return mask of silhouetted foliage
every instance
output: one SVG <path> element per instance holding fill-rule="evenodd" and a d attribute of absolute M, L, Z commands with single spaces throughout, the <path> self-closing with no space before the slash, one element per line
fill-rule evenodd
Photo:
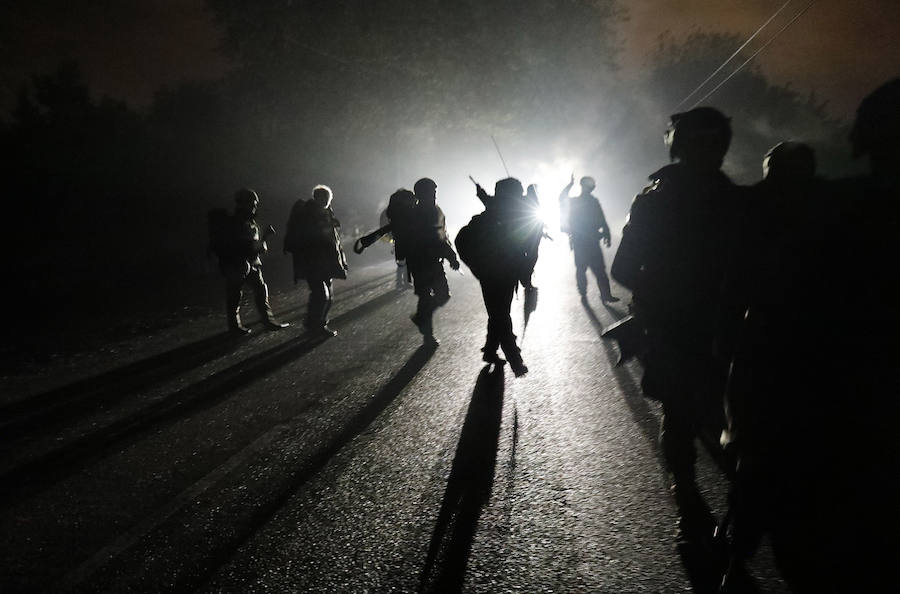
<path fill-rule="evenodd" d="M 793 139 L 807 142 L 815 148 L 822 171 L 834 176 L 847 170 L 847 125 L 830 116 L 826 110 L 827 102 L 819 99 L 814 93 L 804 96 L 787 85 L 776 85 L 769 81 L 751 62 L 701 104 L 716 106 L 732 118 L 734 139 L 724 167 L 739 181 L 750 182 L 760 179 L 762 159 L 767 150 L 780 141 Z M 746 59 L 747 55 L 739 55 L 702 89 L 679 106 L 682 101 L 745 41 L 736 35 L 697 32 L 679 44 L 667 36 L 661 36 L 654 58 L 654 66 L 648 74 L 645 95 L 663 108 L 659 113 L 662 129 L 668 116 L 677 111 L 685 111 L 698 102 Z"/>

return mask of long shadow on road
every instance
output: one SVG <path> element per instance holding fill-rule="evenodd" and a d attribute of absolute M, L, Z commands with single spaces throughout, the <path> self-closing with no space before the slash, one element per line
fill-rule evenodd
<path fill-rule="evenodd" d="M 181 372 L 197 367 L 231 352 L 241 339 L 227 333 L 221 333 L 194 342 L 100 374 L 0 407 L 0 433 L 2 442 L 7 443 L 35 430 L 45 433 L 71 421 L 86 410 L 93 411 L 110 405 L 139 390 L 149 388 Z"/>
<path fill-rule="evenodd" d="M 69 426 L 85 411 L 91 411 L 110 406 L 141 390 L 148 389 L 165 381 L 180 373 L 185 372 L 226 355 L 242 342 L 243 338 L 221 333 L 176 348 L 43 393 L 25 398 L 0 406 L 0 442 L 7 443 L 36 430 L 46 433 L 64 426 Z M 393 277 L 393 273 L 383 275 L 341 292 L 342 296 L 353 295 L 383 283 Z"/>
<path fill-rule="evenodd" d="M 661 469 L 666 467 L 658 439 L 660 428 L 660 421 L 647 403 L 638 384 L 627 370 L 614 366 L 619 356 L 606 339 L 602 337 L 603 325 L 589 305 L 582 303 L 591 323 L 602 339 L 601 343 L 609 360 L 614 375 L 635 421 L 652 445 Z M 694 592 L 705 594 L 713 594 L 718 592 L 722 569 L 720 555 L 721 551 L 717 549 L 710 533 L 709 538 L 683 538 L 678 542 L 677 547 L 682 563 Z M 725 467 L 721 450 L 711 442 L 709 436 L 700 435 L 700 441 L 723 471 Z M 755 592 L 752 583 L 748 581 L 746 594 Z"/>
<path fill-rule="evenodd" d="M 214 548 L 208 550 L 209 542 L 194 543 L 188 550 L 200 551 L 204 558 L 196 560 L 201 570 L 195 573 L 187 571 L 184 576 L 165 576 L 165 562 L 160 568 L 159 575 L 153 576 L 161 589 L 171 589 L 175 591 L 193 591 L 202 587 L 218 568 L 226 564 L 244 543 L 248 542 L 288 501 L 308 481 L 324 468 L 338 452 L 369 427 L 400 394 L 428 362 L 436 350 L 432 347 L 423 345 L 418 348 L 398 371 L 340 428 L 334 431 L 321 447 L 314 452 L 301 464 L 281 472 L 275 470 L 274 475 L 261 486 L 269 496 L 257 502 L 254 507 L 242 510 L 242 514 L 239 518 L 224 512 L 224 517 L 215 519 L 229 525 L 228 537 L 221 539 Z M 180 546 L 173 554 L 184 555 Z"/>
<path fill-rule="evenodd" d="M 583 307 L 588 318 L 601 340 L 601 344 L 608 358 L 612 372 L 621 390 L 625 402 L 638 426 L 652 445 L 656 454 L 660 456 L 658 445 L 659 425 L 659 420 L 650 407 L 643 396 L 640 387 L 631 374 L 624 368 L 615 366 L 618 356 L 608 339 L 602 337 L 604 326 L 589 304 L 582 302 Z"/>
<path fill-rule="evenodd" d="M 492 491 L 501 421 L 504 392 L 504 373 L 502 367 L 496 367 L 492 373 L 487 365 L 479 374 L 461 433 L 444 496 L 420 580 L 419 592 L 459 592 L 462 588 L 468 561 L 482 509 L 489 499 Z"/>
<path fill-rule="evenodd" d="M 26 497 L 71 474 L 93 460 L 100 459 L 140 439 L 151 430 L 178 420 L 189 414 L 211 406 L 223 400 L 232 392 L 279 368 L 300 358 L 322 343 L 324 339 L 302 335 L 296 338 L 249 357 L 196 383 L 174 392 L 134 414 L 115 421 L 95 431 L 75 439 L 56 449 L 50 450 L 4 472 L 0 477 L 0 500 L 8 501 Z M 396 293 L 390 291 L 334 318 L 335 326 L 366 316 L 396 300 Z"/>

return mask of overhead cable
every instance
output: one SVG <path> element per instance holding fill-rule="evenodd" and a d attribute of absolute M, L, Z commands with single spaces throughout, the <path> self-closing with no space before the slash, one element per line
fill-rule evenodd
<path fill-rule="evenodd" d="M 760 53 L 764 50 L 782 33 L 801 17 L 814 4 L 815 0 L 810 0 L 810 2 L 787 23 L 779 30 L 762 46 L 733 71 L 729 76 L 724 79 L 703 97 L 692 105 L 691 108 L 694 108 L 714 94 L 719 89 Z"/>
<path fill-rule="evenodd" d="M 792 0 L 787 0 L 733 53 L 701 83 L 675 106 L 673 111 L 676 110 L 698 92 L 744 49 L 760 32 L 790 4 Z"/>

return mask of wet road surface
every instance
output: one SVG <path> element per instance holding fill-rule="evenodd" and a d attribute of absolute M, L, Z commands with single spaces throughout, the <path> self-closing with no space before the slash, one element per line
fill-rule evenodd
<path fill-rule="evenodd" d="M 658 454 L 659 407 L 640 396 L 637 364 L 613 368 L 618 353 L 598 333 L 626 312 L 625 302 L 604 308 L 593 286 L 586 306 L 578 300 L 570 254 L 563 245 L 546 245 L 534 279 L 540 290 L 538 308 L 523 332 L 521 294 L 513 304 L 513 319 L 530 373 L 522 378 L 480 362 L 486 317 L 475 278 L 447 271 L 454 297 L 435 316 L 436 349 L 425 348 L 409 317 L 416 305 L 411 289 L 398 288 L 391 261 L 352 272 L 350 281 L 338 284 L 332 318 L 338 337 L 327 340 L 309 338 L 301 329 L 306 289 L 276 294 L 272 306 L 294 327 L 267 333 L 256 323 L 252 336 L 235 340 L 220 332 L 224 322 L 217 316 L 194 319 L 154 335 L 112 345 L 106 351 L 52 363 L 40 375 L 5 378 L 0 431 L 2 585 L 4 590 L 87 591 L 229 591 L 405 592 L 424 591 L 519 592 L 653 592 L 708 591 L 712 586 L 702 570 L 707 560 L 677 545 L 677 516 Z M 715 512 L 722 513 L 727 485 L 719 468 L 703 453 L 697 473 L 705 498 Z M 784 592 L 765 547 L 751 569 L 761 592 Z"/>

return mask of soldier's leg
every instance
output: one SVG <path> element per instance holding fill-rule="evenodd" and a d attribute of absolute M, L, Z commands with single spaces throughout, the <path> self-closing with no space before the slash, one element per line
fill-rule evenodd
<path fill-rule="evenodd" d="M 329 321 L 328 315 L 333 302 L 333 293 L 332 280 L 328 279 L 323 281 L 325 292 L 325 301 L 322 318 L 324 325 L 327 325 Z"/>
<path fill-rule="evenodd" d="M 609 278 L 606 271 L 604 258 L 601 247 L 598 244 L 593 251 L 592 257 L 590 259 L 589 265 L 596 278 L 599 291 L 603 302 L 612 302 L 619 300 L 612 296 Z"/>
<path fill-rule="evenodd" d="M 264 280 L 261 267 L 252 266 L 247 279 L 253 288 L 254 292 L 256 305 L 265 326 L 270 329 L 279 329 L 287 326 L 287 324 L 279 323 L 275 318 L 269 302 L 269 295 L 267 286 Z"/>
<path fill-rule="evenodd" d="M 226 314 L 229 331 L 243 333 L 249 333 L 249 330 L 242 325 L 239 312 L 242 296 L 242 288 L 245 277 L 242 271 L 234 269 L 224 269 L 225 281 L 226 303 Z"/>
<path fill-rule="evenodd" d="M 660 443 L 667 470 L 672 474 L 677 487 L 688 487 L 694 483 L 695 477 L 694 465 L 696 457 L 696 452 L 694 444 L 694 429 L 689 408 L 686 404 L 687 398 L 673 390 L 663 402 L 663 415 L 660 434 Z"/>
<path fill-rule="evenodd" d="M 434 280 L 432 286 L 432 292 L 434 299 L 434 307 L 437 308 L 446 304 L 451 297 L 445 271 L 442 264 L 437 263 L 434 276 Z"/>
<path fill-rule="evenodd" d="M 433 313 L 435 308 L 434 303 L 434 299 L 429 292 L 424 292 L 418 296 L 417 308 L 414 316 L 414 321 L 422 334 L 426 337 L 433 336 Z"/>
<path fill-rule="evenodd" d="M 496 284 L 489 281 L 483 281 L 481 284 L 483 298 L 488 316 L 486 340 L 482 349 L 483 355 L 483 360 L 490 363 L 495 363 L 500 362 L 496 352 L 500 345 L 500 334 L 497 327 L 497 322 L 496 305 L 500 300 L 497 296 L 497 289 Z"/>
<path fill-rule="evenodd" d="M 582 297 L 586 297 L 587 285 L 587 280 L 586 273 L 588 265 L 588 259 L 583 246 L 578 243 L 574 243 L 574 250 L 576 285 L 579 293 Z"/>
<path fill-rule="evenodd" d="M 502 284 L 498 290 L 496 307 L 497 329 L 500 339 L 500 345 L 512 369 L 517 376 L 521 376 L 529 370 L 524 366 L 519 347 L 516 343 L 516 337 L 513 332 L 513 326 L 510 312 L 513 297 L 518 280 L 510 280 Z"/>
<path fill-rule="evenodd" d="M 416 312 L 411 318 L 425 337 L 433 337 L 432 316 L 434 309 L 434 299 L 432 293 L 432 285 L 434 278 L 434 272 L 433 268 L 427 267 L 418 267 L 413 271 L 414 291 L 418 298 Z"/>
<path fill-rule="evenodd" d="M 307 282 L 310 292 L 305 323 L 306 327 L 312 330 L 318 329 L 324 326 L 324 312 L 327 300 L 325 283 L 318 279 L 307 278 Z"/>

